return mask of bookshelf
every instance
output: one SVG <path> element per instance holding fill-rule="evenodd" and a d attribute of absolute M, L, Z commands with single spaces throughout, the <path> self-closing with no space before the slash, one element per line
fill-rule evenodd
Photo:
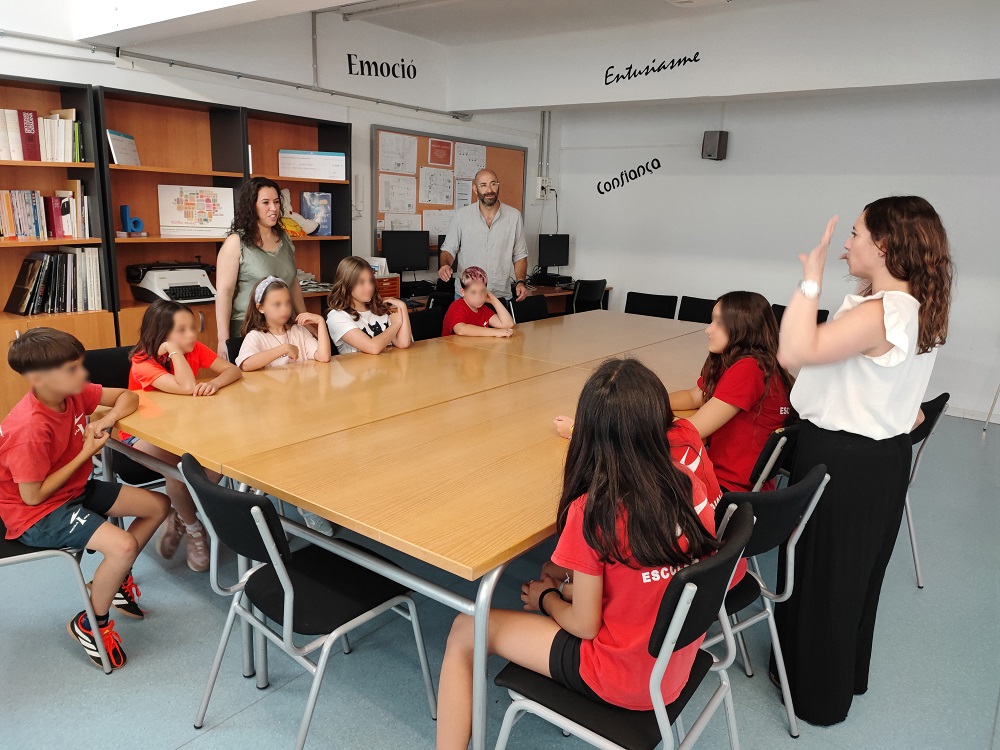
<path fill-rule="evenodd" d="M 62 238 L 0 241 L 0 271 L 2 303 L 6 302 L 25 256 L 31 253 L 64 246 L 98 246 L 102 263 L 102 291 L 104 310 L 74 313 L 58 313 L 23 316 L 0 312 L 0 341 L 5 352 L 7 343 L 28 329 L 49 326 L 74 334 L 89 348 L 115 346 L 116 338 L 110 283 L 107 271 L 109 267 L 102 207 L 101 171 L 96 168 L 97 143 L 95 114 L 89 85 L 60 82 L 2 75 L 0 79 L 0 109 L 36 110 L 40 117 L 55 109 L 75 108 L 77 117 L 81 124 L 81 143 L 85 162 L 0 160 L 0 190 L 37 190 L 46 195 L 63 188 L 66 180 L 80 180 L 90 209 L 91 239 Z M 23 394 L 26 387 L 22 378 L 8 368 L 5 363 L 0 368 L 0 416 L 5 415 Z"/>
<path fill-rule="evenodd" d="M 318 280 L 332 282 L 339 261 L 352 254 L 351 241 L 352 224 L 351 189 L 349 180 L 333 180 L 320 182 L 305 178 L 283 177 L 278 175 L 278 150 L 336 151 L 347 155 L 345 175 L 351 175 L 351 124 L 247 109 L 245 110 L 248 156 L 248 177 L 261 176 L 271 179 L 289 190 L 293 210 L 300 211 L 300 192 L 320 191 L 332 194 L 332 235 L 292 238 L 296 248 L 296 261 L 298 268 L 314 274 Z M 305 294 L 308 310 L 322 314 L 324 293 Z"/>
<path fill-rule="evenodd" d="M 106 137 L 100 139 L 100 160 L 106 188 L 105 215 L 114 273 L 114 295 L 120 345 L 132 345 L 137 340 L 139 325 L 148 303 L 136 300 L 126 279 L 126 266 L 164 261 L 198 261 L 213 265 L 223 238 L 159 237 L 158 184 L 175 184 L 232 188 L 236 194 L 245 176 L 242 144 L 244 139 L 242 112 L 238 107 L 130 91 L 97 87 L 94 96 L 101 123 L 99 132 L 102 136 L 109 128 L 135 137 L 141 166 L 113 164 Z M 214 350 L 217 346 L 213 303 L 194 305 L 201 329 L 200 339 Z M 129 205 L 131 214 L 144 220 L 147 237 L 116 238 L 115 233 L 122 230 L 120 212 L 121 205 Z"/>

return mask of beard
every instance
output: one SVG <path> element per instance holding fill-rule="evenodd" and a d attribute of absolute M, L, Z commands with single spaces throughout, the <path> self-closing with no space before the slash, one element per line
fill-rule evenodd
<path fill-rule="evenodd" d="M 499 199 L 499 195 L 498 191 L 492 195 L 488 194 L 484 195 L 479 193 L 479 199 L 482 204 L 491 207 L 496 204 Z"/>

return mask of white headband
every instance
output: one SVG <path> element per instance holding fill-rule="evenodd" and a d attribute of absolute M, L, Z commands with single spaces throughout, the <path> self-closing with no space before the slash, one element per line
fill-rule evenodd
<path fill-rule="evenodd" d="M 261 302 L 269 286 L 275 282 L 283 282 L 283 280 L 273 275 L 269 275 L 262 280 L 258 285 L 255 292 L 255 304 L 259 305 Z"/>

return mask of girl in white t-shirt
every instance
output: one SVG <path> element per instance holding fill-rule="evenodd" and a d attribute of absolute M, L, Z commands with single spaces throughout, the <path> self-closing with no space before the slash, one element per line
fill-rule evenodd
<path fill-rule="evenodd" d="M 251 293 L 242 328 L 244 339 L 235 363 L 244 371 L 252 371 L 287 364 L 291 362 L 311 360 L 330 362 L 331 348 L 325 322 L 319 314 L 301 313 L 292 319 L 293 311 L 291 295 L 288 285 L 280 277 L 268 276 L 256 284 Z M 307 328 L 306 324 L 317 325 L 318 337 Z"/>
<path fill-rule="evenodd" d="M 351 256 L 342 260 L 338 266 L 333 287 L 328 299 L 327 327 L 330 337 L 340 353 L 345 354 L 359 351 L 371 354 L 379 354 L 389 347 L 408 348 L 412 342 L 407 306 L 398 299 L 382 300 L 376 287 L 374 274 L 370 265 L 362 258 Z"/>

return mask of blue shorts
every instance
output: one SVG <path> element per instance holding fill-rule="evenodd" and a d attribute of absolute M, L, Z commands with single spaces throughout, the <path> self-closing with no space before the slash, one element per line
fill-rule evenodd
<path fill-rule="evenodd" d="M 107 515 L 117 499 L 121 489 L 120 484 L 91 479 L 87 483 L 83 494 L 67 502 L 44 517 L 25 531 L 17 540 L 26 545 L 39 548 L 58 549 L 68 548 L 77 549 L 84 549 L 93 535 L 107 519 Z"/>

